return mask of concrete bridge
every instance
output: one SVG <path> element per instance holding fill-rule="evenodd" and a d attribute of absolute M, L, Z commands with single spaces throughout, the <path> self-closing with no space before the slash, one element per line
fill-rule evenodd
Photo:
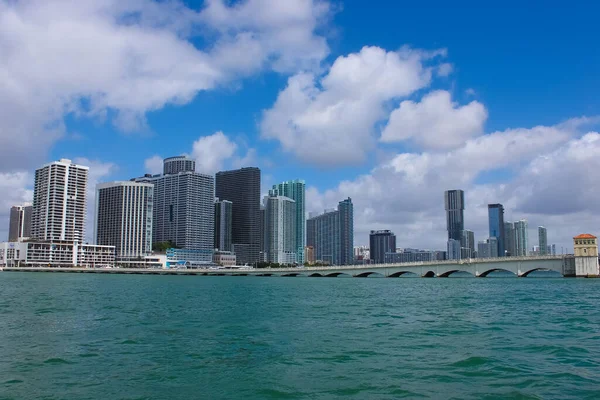
<path fill-rule="evenodd" d="M 508 271 L 519 277 L 525 277 L 535 271 L 554 271 L 564 276 L 575 276 L 575 258 L 571 255 L 561 255 L 557 256 L 515 257 L 439 261 L 406 263 L 360 265 L 292 268 L 235 269 L 133 269 L 115 268 L 111 269 L 93 268 L 54 268 L 36 267 L 4 268 L 4 271 L 51 272 L 107 273 L 114 274 L 193 275 L 201 275 L 218 276 L 222 275 L 241 276 L 280 276 L 335 277 L 342 276 L 359 277 L 380 276 L 393 278 L 408 274 L 415 274 L 422 277 L 448 277 L 457 272 L 465 272 L 477 277 L 485 277 L 489 274 L 496 271 Z"/>

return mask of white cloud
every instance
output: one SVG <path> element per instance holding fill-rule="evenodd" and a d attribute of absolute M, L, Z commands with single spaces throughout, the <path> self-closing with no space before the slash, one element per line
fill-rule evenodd
<path fill-rule="evenodd" d="M 158 155 L 154 155 L 144 161 L 145 172 L 151 174 L 159 174 L 163 172 L 163 157 L 162 157 Z"/>
<path fill-rule="evenodd" d="M 460 106 L 453 102 L 450 93 L 446 91 L 440 90 L 429 93 L 418 103 L 408 100 L 401 103 L 399 108 L 392 112 L 388 123 L 382 132 L 381 141 L 386 143 L 410 140 L 425 149 L 451 149 L 463 144 L 466 140 L 479 135 L 483 133 L 483 127 L 488 115 L 486 109 L 483 104 L 473 101 L 466 105 Z"/>
<path fill-rule="evenodd" d="M 317 211 L 335 206 L 338 201 L 349 196 L 354 200 L 355 213 L 356 244 L 366 244 L 369 229 L 392 229 L 398 235 L 398 247 L 444 248 L 446 237 L 443 190 L 459 188 L 466 191 L 466 228 L 475 231 L 477 241 L 487 237 L 487 204 L 499 202 L 507 209 L 505 220 L 529 219 L 531 245 L 537 245 L 537 225 L 548 227 L 550 242 L 566 248 L 571 246 L 571 237 L 585 230 L 598 234 L 600 207 L 595 199 L 600 198 L 600 193 L 595 184 L 600 166 L 596 156 L 600 150 L 600 134 L 591 132 L 582 137 L 574 127 L 576 120 L 551 127 L 540 126 L 529 129 L 512 129 L 485 135 L 469 140 L 460 147 L 446 152 L 402 153 L 376 167 L 369 173 L 341 183 L 331 190 L 320 192 L 314 188 L 307 189 L 307 211 Z M 492 174 L 487 177 L 495 177 L 495 183 L 480 183 L 479 176 L 483 173 Z"/>
<path fill-rule="evenodd" d="M 33 177 L 30 173 L 24 171 L 5 173 L 0 173 L 0 192 L 2 195 L 0 198 L 0 241 L 8 240 L 8 233 L 10 209 L 12 206 L 21 204 L 25 202 L 31 202 L 33 197 L 33 191 L 30 189 L 33 183 Z"/>
<path fill-rule="evenodd" d="M 284 2 L 260 0 L 249 0 L 230 6 L 219 0 L 211 0 L 199 13 L 177 1 L 157 2 L 150 0 L 106 0 L 98 1 L 34 0 L 18 2 L 0 0 L 0 130 L 0 140 L 5 144 L 0 149 L 0 171 L 31 166 L 44 158 L 49 148 L 65 134 L 64 116 L 71 113 L 78 116 L 100 118 L 114 116 L 112 121 L 118 128 L 128 131 L 144 128 L 146 124 L 145 114 L 169 104 L 186 104 L 200 91 L 209 90 L 266 68 L 281 70 L 318 64 L 329 53 L 325 39 L 315 33 L 327 20 L 330 5 L 323 1 L 293 0 Z M 206 43 L 203 49 L 194 46 L 192 34 L 204 35 L 196 43 Z"/>
<path fill-rule="evenodd" d="M 278 140 L 285 151 L 293 153 L 303 161 L 324 165 L 345 165 L 361 161 L 374 145 L 375 123 L 386 117 L 385 105 L 388 101 L 410 95 L 419 89 L 428 86 L 431 80 L 432 69 L 423 64 L 433 57 L 445 55 L 445 51 L 427 52 L 404 48 L 397 52 L 384 50 L 378 47 L 364 47 L 360 52 L 337 58 L 325 76 L 308 73 L 297 74 L 289 79 L 287 87 L 280 92 L 274 106 L 264 112 L 260 127 L 263 138 Z"/>
<path fill-rule="evenodd" d="M 237 145 L 228 138 L 223 132 L 219 131 L 209 136 L 203 136 L 196 140 L 193 144 L 191 157 L 196 160 L 196 170 L 203 173 L 212 174 L 222 169 L 225 161 L 233 157 L 237 150 Z"/>

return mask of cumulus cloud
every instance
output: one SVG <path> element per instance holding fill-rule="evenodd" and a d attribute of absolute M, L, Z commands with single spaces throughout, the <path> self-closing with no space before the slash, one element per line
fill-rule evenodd
<path fill-rule="evenodd" d="M 378 47 L 363 47 L 360 52 L 338 57 L 325 75 L 321 76 L 310 73 L 300 73 L 289 78 L 287 86 L 279 95 L 272 108 L 264 111 L 260 126 L 262 138 L 278 140 L 284 150 L 294 154 L 303 161 L 323 165 L 347 165 L 362 161 L 366 153 L 374 147 L 375 124 L 386 117 L 385 104 L 391 100 L 407 96 L 430 84 L 433 69 L 425 63 L 435 57 L 446 55 L 444 50 L 428 52 L 404 48 L 398 51 L 387 51 Z"/>
<path fill-rule="evenodd" d="M 158 155 L 154 155 L 144 161 L 145 172 L 147 173 L 154 174 L 159 174 L 163 172 L 163 157 L 162 157 Z"/>
<path fill-rule="evenodd" d="M 440 90 L 428 94 L 418 103 L 409 100 L 401 102 L 400 107 L 391 113 L 389 121 L 382 133 L 381 141 L 386 143 L 410 140 L 425 149 L 452 149 L 462 144 L 468 139 L 482 134 L 484 125 L 488 115 L 485 106 L 477 101 L 473 101 L 466 105 L 460 106 L 453 102 L 450 93 L 446 91 Z"/>
<path fill-rule="evenodd" d="M 571 245 L 570 238 L 581 230 L 595 231 L 600 221 L 597 217 L 600 209 L 595 200 L 600 194 L 594 185 L 600 165 L 594 156 L 600 149 L 600 134 L 592 132 L 583 136 L 572 127 L 578 125 L 569 122 L 553 126 L 539 126 L 528 129 L 522 128 L 496 132 L 468 140 L 458 148 L 443 152 L 401 153 L 378 166 L 369 173 L 341 183 L 332 189 L 322 192 L 312 188 L 307 191 L 307 209 L 314 212 L 332 206 L 345 197 L 352 197 L 355 207 L 356 244 L 366 244 L 369 229 L 393 229 L 398 237 L 398 246 L 443 249 L 445 245 L 446 231 L 443 202 L 443 191 L 449 189 L 464 189 L 467 195 L 466 228 L 476 231 L 476 240 L 487 238 L 487 204 L 500 202 L 506 207 L 505 220 L 529 219 L 531 246 L 537 244 L 536 227 L 543 224 L 548 228 L 550 241 L 566 248 Z M 485 173 L 496 177 L 496 183 L 481 183 L 478 178 Z"/>
<path fill-rule="evenodd" d="M 193 10 L 178 1 L 157 2 L 150 0 L 107 0 L 99 1 L 35 0 L 18 2 L 2 0 L 0 4 L 0 130 L 0 139 L 5 144 L 0 149 L 0 171 L 18 168 L 28 168 L 39 159 L 44 159 L 48 149 L 67 132 L 62 119 L 68 114 L 84 117 L 104 118 L 108 115 L 119 129 L 128 131 L 142 128 L 146 125 L 145 114 L 170 104 L 184 104 L 192 100 L 199 91 L 208 90 L 267 68 L 284 71 L 295 66 L 316 65 L 328 54 L 326 40 L 315 33 L 329 15 L 329 4 L 324 1 L 296 0 L 277 2 L 262 0 L 248 0 L 231 5 L 221 0 L 212 0 L 200 11 Z M 201 48 L 195 47 L 194 43 L 206 44 Z"/>

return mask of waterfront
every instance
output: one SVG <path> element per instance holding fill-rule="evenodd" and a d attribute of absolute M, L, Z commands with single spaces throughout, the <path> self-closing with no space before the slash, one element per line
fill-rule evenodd
<path fill-rule="evenodd" d="M 392 399 L 401 397 L 460 398 L 596 398 L 600 385 L 600 313 L 600 280 L 527 278 L 485 279 L 343 279 L 163 276 L 27 273 L 0 273 L 0 398 L 95 399 L 197 399 L 271 399 L 283 398 L 316 399 L 345 398 Z"/>

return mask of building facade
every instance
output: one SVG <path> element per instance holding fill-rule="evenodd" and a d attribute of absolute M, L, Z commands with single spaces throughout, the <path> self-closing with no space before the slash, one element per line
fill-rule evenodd
<path fill-rule="evenodd" d="M 516 256 L 517 254 L 516 246 L 515 229 L 514 223 L 510 222 L 504 222 L 504 240 L 506 255 L 509 256 Z"/>
<path fill-rule="evenodd" d="M 232 202 L 225 200 L 217 200 L 215 203 L 215 234 L 214 247 L 220 251 L 225 252 L 232 252 L 232 213 L 233 207 Z"/>
<path fill-rule="evenodd" d="M 461 242 L 458 240 L 452 239 L 448 239 L 447 244 L 447 256 L 449 260 L 460 260 L 462 255 L 461 248 Z"/>
<path fill-rule="evenodd" d="M 544 226 L 539 226 L 538 229 L 538 237 L 539 251 L 539 255 L 545 255 L 549 254 L 548 250 L 547 237 L 547 230 Z"/>
<path fill-rule="evenodd" d="M 464 190 L 447 190 L 444 194 L 445 205 L 448 235 L 448 239 L 452 239 L 460 241 L 462 236 L 462 232 L 464 229 Z"/>
<path fill-rule="evenodd" d="M 516 256 L 528 256 L 529 252 L 528 229 L 528 224 L 527 220 L 523 219 L 514 223 L 515 241 Z"/>
<path fill-rule="evenodd" d="M 505 256 L 505 250 L 504 213 L 504 209 L 502 204 L 489 204 L 488 207 L 489 233 L 489 237 L 493 237 L 497 239 L 498 248 L 496 252 L 500 258 L 501 257 Z"/>
<path fill-rule="evenodd" d="M 27 204 L 23 205 L 11 206 L 9 222 L 9 233 L 8 242 L 14 242 L 19 241 L 23 239 L 31 237 L 31 232 L 32 214 L 33 208 L 31 204 Z"/>
<path fill-rule="evenodd" d="M 253 264 L 259 261 L 261 235 L 260 228 L 260 196 L 261 178 L 260 169 L 255 167 L 249 167 L 236 170 L 224 171 L 216 173 L 216 196 L 221 200 L 227 200 L 232 202 L 232 243 L 238 264 Z"/>
<path fill-rule="evenodd" d="M 297 179 L 295 180 L 287 181 L 273 186 L 269 194 L 276 196 L 283 196 L 294 200 L 296 209 L 296 220 L 295 224 L 296 230 L 296 244 L 297 254 L 296 259 L 298 263 L 304 263 L 304 249 L 306 246 L 306 220 L 305 197 L 305 181 Z"/>
<path fill-rule="evenodd" d="M 97 245 L 115 246 L 117 262 L 137 261 L 152 252 L 153 200 L 154 185 L 147 183 L 141 183 L 129 181 L 104 183 L 97 185 L 95 223 L 95 241 Z"/>
<path fill-rule="evenodd" d="M 168 174 L 149 176 L 134 179 L 138 182 L 153 183 L 154 189 L 153 222 L 152 237 L 153 243 L 170 243 L 175 248 L 189 250 L 186 254 L 194 258 L 190 260 L 196 262 L 200 260 L 206 263 L 212 263 L 214 246 L 214 205 L 215 189 L 214 180 L 212 176 L 195 172 L 195 161 L 184 157 L 172 157 L 165 159 L 164 169 Z"/>
<path fill-rule="evenodd" d="M 266 222 L 265 226 L 267 233 L 268 262 L 283 264 L 292 264 L 296 263 L 297 249 L 296 232 L 297 234 L 296 225 L 297 220 L 296 216 L 297 208 L 294 200 L 284 196 L 268 196 L 266 207 Z"/>
<path fill-rule="evenodd" d="M 316 263 L 323 263 L 331 265 L 339 265 L 340 255 L 340 242 L 339 215 L 336 210 L 330 210 L 315 216 L 307 220 L 307 246 L 314 247 L 314 255 Z"/>
<path fill-rule="evenodd" d="M 470 230 L 463 230 L 461 240 L 461 258 L 470 258 L 475 256 L 477 250 L 475 244 L 474 232 Z"/>
<path fill-rule="evenodd" d="M 589 234 L 581 234 L 574 237 L 575 273 L 576 276 L 596 276 L 600 275 L 600 270 L 598 256 L 598 242 L 596 236 Z"/>
<path fill-rule="evenodd" d="M 370 258 L 375 264 L 384 263 L 385 261 L 386 254 L 396 252 L 396 237 L 394 233 L 389 230 L 377 230 L 379 231 L 372 230 L 369 237 L 370 242 Z"/>
<path fill-rule="evenodd" d="M 354 263 L 354 256 L 353 251 L 354 247 L 353 204 L 351 198 L 348 198 L 338 203 L 339 224 L 340 234 L 340 265 L 350 265 Z"/>
<path fill-rule="evenodd" d="M 67 159 L 61 160 L 49 163 L 36 170 L 35 175 L 31 230 L 32 238 L 51 241 L 83 241 L 85 237 L 86 193 L 89 167 L 78 165 Z"/>
<path fill-rule="evenodd" d="M 11 267 L 58 267 L 67 268 L 71 267 L 88 268 L 115 267 L 115 246 L 102 246 L 85 244 L 81 244 L 76 241 L 62 241 L 57 241 L 4 242 L 0 244 L 0 266 Z"/>

